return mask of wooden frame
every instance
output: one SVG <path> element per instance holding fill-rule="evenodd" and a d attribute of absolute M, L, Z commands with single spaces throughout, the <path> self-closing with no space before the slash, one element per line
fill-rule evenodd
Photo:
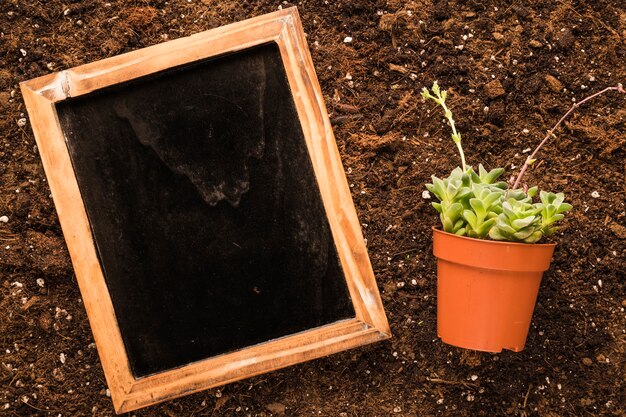
<path fill-rule="evenodd" d="M 116 412 L 126 412 L 163 401 L 340 351 L 390 337 L 390 332 L 325 106 L 296 8 L 290 8 L 201 33 L 27 81 L 21 84 L 21 88 L 62 227 Z M 176 66 L 225 53 L 241 50 L 274 41 L 279 48 L 323 201 L 355 311 L 356 317 L 284 337 L 145 377 L 135 378 L 131 371 L 112 303 L 98 258 L 89 223 L 56 110 L 55 103 Z"/>

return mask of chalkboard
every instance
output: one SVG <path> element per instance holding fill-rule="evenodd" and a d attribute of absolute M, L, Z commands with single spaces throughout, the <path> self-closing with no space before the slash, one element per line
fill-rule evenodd
<path fill-rule="evenodd" d="M 133 373 L 140 377 L 356 315 L 351 303 L 277 45 L 272 43 L 144 78 L 57 104 L 57 109 L 90 223 Z"/>
<path fill-rule="evenodd" d="M 389 337 L 389 329 L 313 66 L 295 7 L 25 82 L 21 87 L 116 411 L 126 412 L 175 397 Z"/>

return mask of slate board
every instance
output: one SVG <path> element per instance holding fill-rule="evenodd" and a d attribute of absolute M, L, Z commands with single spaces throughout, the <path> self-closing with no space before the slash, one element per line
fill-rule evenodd
<path fill-rule="evenodd" d="M 355 316 L 277 44 L 271 43 L 173 69 L 55 104 L 88 217 L 109 292 L 134 376 L 141 377 Z"/>

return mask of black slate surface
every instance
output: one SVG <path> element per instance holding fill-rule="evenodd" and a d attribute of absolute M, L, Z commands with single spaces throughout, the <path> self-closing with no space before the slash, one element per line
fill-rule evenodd
<path fill-rule="evenodd" d="M 272 43 L 172 70 L 57 104 L 57 109 L 88 216 L 133 373 L 140 377 L 354 316 L 351 303 L 277 45 Z"/>

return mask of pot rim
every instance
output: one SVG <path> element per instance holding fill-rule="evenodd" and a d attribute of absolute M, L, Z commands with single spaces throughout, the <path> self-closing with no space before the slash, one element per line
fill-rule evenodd
<path fill-rule="evenodd" d="M 501 241 L 482 239 L 475 238 L 464 236 L 457 235 L 452 233 L 446 232 L 442 230 L 436 226 L 433 226 L 432 229 L 433 233 L 438 233 L 450 236 L 450 237 L 474 241 L 475 242 L 481 242 L 485 244 L 502 245 L 526 246 L 545 247 L 553 247 L 557 245 L 557 243 L 525 243 L 505 241 Z"/>

